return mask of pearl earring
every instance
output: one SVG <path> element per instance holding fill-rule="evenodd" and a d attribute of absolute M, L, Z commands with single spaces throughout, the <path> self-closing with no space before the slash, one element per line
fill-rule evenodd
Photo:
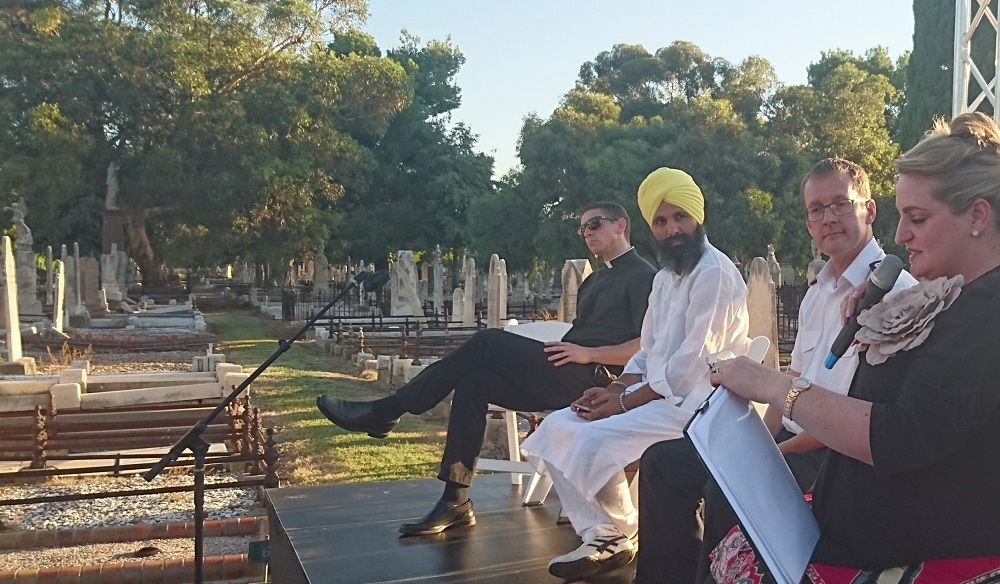
<path fill-rule="evenodd" d="M 977 229 L 973 229 L 971 235 L 974 237 L 978 237 L 980 234 L 979 230 Z"/>

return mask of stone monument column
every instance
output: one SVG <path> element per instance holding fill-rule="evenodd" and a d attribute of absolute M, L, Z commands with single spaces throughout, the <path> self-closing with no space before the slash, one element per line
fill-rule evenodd
<path fill-rule="evenodd" d="M 119 187 L 118 173 L 119 167 L 117 163 L 113 162 L 108 165 L 106 183 L 106 198 L 103 216 L 102 247 L 102 254 L 110 254 L 114 245 L 119 250 L 125 250 L 124 231 L 124 216 L 117 202 Z"/>
<path fill-rule="evenodd" d="M 16 239 L 17 251 L 15 255 L 18 310 L 22 316 L 42 316 L 42 305 L 37 296 L 37 265 L 35 255 L 32 249 L 33 241 L 31 229 L 25 224 L 26 206 L 22 198 L 4 209 L 12 211 L 14 224 L 17 235 Z"/>

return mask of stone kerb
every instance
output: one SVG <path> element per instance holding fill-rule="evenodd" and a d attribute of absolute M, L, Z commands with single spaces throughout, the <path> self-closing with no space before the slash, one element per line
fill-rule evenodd
<path fill-rule="evenodd" d="M 69 409 L 81 409 L 82 388 L 80 384 L 76 383 L 59 383 L 51 386 L 49 390 L 52 396 L 54 405 L 57 411 Z"/>
<path fill-rule="evenodd" d="M 87 369 L 79 368 L 69 368 L 60 372 L 59 377 L 59 384 L 78 384 L 83 392 L 86 393 L 88 378 Z"/>
<path fill-rule="evenodd" d="M 83 394 L 81 398 L 81 409 L 96 409 L 125 406 L 131 406 L 170 402 L 209 399 L 215 400 L 222 397 L 222 386 L 220 382 L 198 384 L 113 391 Z"/>

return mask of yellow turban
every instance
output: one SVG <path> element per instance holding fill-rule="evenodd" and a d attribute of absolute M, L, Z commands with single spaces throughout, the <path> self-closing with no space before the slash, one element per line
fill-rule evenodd
<path fill-rule="evenodd" d="M 680 170 L 663 167 L 654 171 L 647 176 L 640 186 L 638 192 L 638 205 L 642 215 L 648 224 L 652 227 L 653 218 L 661 203 L 666 202 L 682 209 L 693 217 L 699 225 L 704 224 L 705 215 L 703 194 L 690 175 Z"/>

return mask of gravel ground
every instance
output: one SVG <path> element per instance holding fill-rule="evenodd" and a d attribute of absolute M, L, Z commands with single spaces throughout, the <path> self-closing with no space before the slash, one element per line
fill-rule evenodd
<path fill-rule="evenodd" d="M 187 492 L 99 499 L 84 501 L 0 507 L 0 529 L 66 529 L 174 521 L 190 521 L 193 517 L 193 493 Z M 56 549 L 0 550 L 0 571 L 22 568 L 71 566 L 114 561 L 184 558 L 194 556 L 194 539 L 174 539 L 64 547 Z M 193 478 L 186 474 L 165 474 L 157 478 L 152 485 L 139 477 L 89 477 L 77 479 L 61 478 L 44 483 L 0 486 L 0 499 L 61 494 L 134 489 L 192 484 Z M 186 351 L 159 352 L 100 352 L 89 355 L 92 374 L 181 371 L 189 371 L 193 357 L 205 353 Z M 205 510 L 209 520 L 263 514 L 254 492 L 249 489 L 218 489 L 205 492 Z M 205 538 L 205 554 L 212 555 L 247 553 L 247 545 L 253 536 Z M 69 360 L 89 357 L 81 354 L 70 355 L 27 350 L 25 355 L 35 357 L 40 375 L 56 375 Z M 235 481 L 235 475 L 228 473 L 206 475 L 206 483 Z M 136 558 L 134 553 L 145 546 L 155 546 L 160 552 L 150 557 Z"/>

